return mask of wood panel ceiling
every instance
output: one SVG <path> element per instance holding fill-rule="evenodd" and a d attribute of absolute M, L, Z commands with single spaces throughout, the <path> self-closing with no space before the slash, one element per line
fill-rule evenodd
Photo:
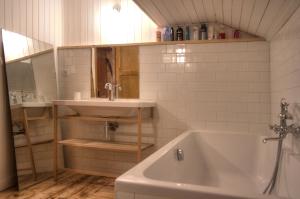
<path fill-rule="evenodd" d="M 162 27 L 167 25 L 184 24 L 191 24 L 205 22 L 218 22 L 249 33 L 263 37 L 269 40 L 277 33 L 299 7 L 300 3 L 300 0 L 133 0 L 157 25 Z"/>

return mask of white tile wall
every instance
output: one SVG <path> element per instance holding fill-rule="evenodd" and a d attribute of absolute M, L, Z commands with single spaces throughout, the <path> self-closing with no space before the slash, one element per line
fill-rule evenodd
<path fill-rule="evenodd" d="M 269 47 L 268 42 L 242 42 L 240 43 L 232 43 L 177 45 L 144 46 L 140 47 L 140 90 L 141 98 L 146 99 L 152 99 L 156 100 L 158 105 L 156 115 L 158 119 L 158 145 L 159 147 L 185 130 L 190 129 L 197 129 L 213 131 L 236 131 L 250 133 L 264 134 L 268 131 L 267 127 L 270 119 Z"/>
<path fill-rule="evenodd" d="M 155 99 L 158 105 L 155 112 L 154 126 L 148 123 L 143 126 L 143 133 L 148 134 L 155 132 L 157 135 L 156 146 L 160 147 L 187 129 L 196 129 L 216 131 L 235 131 L 262 134 L 266 132 L 270 120 L 269 49 L 268 42 L 242 42 L 242 43 L 187 45 L 172 45 L 146 46 L 140 47 L 140 94 L 143 99 Z M 91 68 L 90 55 L 90 49 L 74 49 L 72 50 L 59 50 L 58 54 L 59 60 L 59 82 L 60 98 L 65 99 L 72 99 L 74 92 L 79 91 L 89 97 L 90 91 L 90 72 Z M 99 171 L 109 171 L 122 173 L 134 165 L 135 154 L 121 154 L 102 152 L 91 150 L 67 150 L 68 158 L 66 162 L 69 166 Z M 67 135 L 80 136 L 97 139 L 103 138 L 103 125 L 95 123 L 78 122 L 74 124 L 62 124 L 62 129 Z M 121 125 L 115 138 L 119 140 L 132 140 L 135 136 L 123 136 L 121 132 L 133 133 L 136 127 Z M 144 138 L 147 142 L 150 138 Z"/>
<path fill-rule="evenodd" d="M 298 9 L 288 22 L 270 43 L 270 54 L 271 76 L 271 98 L 272 122 L 278 123 L 278 114 L 280 110 L 279 104 L 282 97 L 286 98 L 290 105 L 290 111 L 294 116 L 294 122 L 300 126 L 300 9 Z M 289 135 L 285 141 L 285 149 L 281 169 L 281 175 L 279 181 L 279 186 L 277 189 L 280 195 L 295 199 L 300 198 L 300 192 L 299 188 L 300 180 L 300 176 L 298 171 L 300 167 L 300 162 L 299 158 L 300 150 L 300 140 Z"/>
<path fill-rule="evenodd" d="M 59 93 L 60 99 L 74 99 L 74 92 L 81 92 L 81 96 L 84 100 L 90 98 L 91 94 L 91 64 L 92 66 L 91 57 L 91 48 L 83 48 L 81 49 L 58 50 L 58 71 Z"/>

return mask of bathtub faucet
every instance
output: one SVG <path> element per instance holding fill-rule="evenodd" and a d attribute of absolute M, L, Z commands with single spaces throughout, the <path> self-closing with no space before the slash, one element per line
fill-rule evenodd
<path fill-rule="evenodd" d="M 288 112 L 288 107 L 289 105 L 284 98 L 282 98 L 280 104 L 281 111 L 279 115 L 280 120 L 280 124 L 279 125 L 275 124 L 274 125 L 270 125 L 270 129 L 274 131 L 277 135 L 278 133 L 278 137 L 274 137 L 266 138 L 262 141 L 265 143 L 268 141 L 272 141 L 281 140 L 285 138 L 288 133 L 292 133 L 294 135 L 299 135 L 300 133 L 300 127 L 295 125 L 296 124 L 287 125 L 287 120 L 291 120 L 293 119 L 292 115 Z"/>

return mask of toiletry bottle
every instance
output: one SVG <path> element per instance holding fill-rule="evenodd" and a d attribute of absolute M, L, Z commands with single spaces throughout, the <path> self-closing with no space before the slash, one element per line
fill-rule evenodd
<path fill-rule="evenodd" d="M 199 38 L 199 31 L 197 26 L 193 26 L 192 29 L 192 39 L 194 40 L 198 40 Z"/>
<path fill-rule="evenodd" d="M 214 39 L 214 33 L 215 31 L 214 24 L 212 23 L 208 25 L 208 29 L 207 33 L 208 37 L 208 40 L 210 40 Z"/>
<path fill-rule="evenodd" d="M 168 27 L 165 27 L 163 30 L 163 41 L 168 41 Z"/>
<path fill-rule="evenodd" d="M 202 40 L 206 40 L 207 38 L 207 29 L 206 24 L 202 24 L 200 30 L 199 39 Z"/>
<path fill-rule="evenodd" d="M 236 39 L 240 38 L 240 31 L 239 30 L 235 30 L 234 33 L 234 38 Z"/>
<path fill-rule="evenodd" d="M 156 42 L 161 42 L 161 32 L 162 31 L 158 30 L 156 32 Z"/>
<path fill-rule="evenodd" d="M 170 41 L 171 39 L 171 28 L 170 27 L 166 27 L 165 30 L 164 37 L 164 41 Z"/>
<path fill-rule="evenodd" d="M 177 27 L 176 36 L 176 40 L 181 41 L 183 40 L 183 29 L 179 26 Z"/>
<path fill-rule="evenodd" d="M 219 39 L 226 39 L 226 35 L 225 30 L 223 25 L 221 25 L 219 35 Z"/>
<path fill-rule="evenodd" d="M 174 41 L 175 37 L 174 39 L 174 28 L 172 26 L 170 29 L 170 40 L 173 41 Z"/>
<path fill-rule="evenodd" d="M 185 29 L 185 40 L 190 40 L 190 30 L 189 26 L 186 26 Z"/>

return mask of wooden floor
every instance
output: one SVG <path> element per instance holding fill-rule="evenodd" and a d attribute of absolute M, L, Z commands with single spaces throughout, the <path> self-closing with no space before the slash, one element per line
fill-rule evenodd
<path fill-rule="evenodd" d="M 114 199 L 114 178 L 83 175 L 66 172 L 59 175 L 57 183 L 52 178 L 42 182 L 19 192 L 12 189 L 6 191 L 0 192 L 0 198 L 13 199 L 76 199 Z"/>

